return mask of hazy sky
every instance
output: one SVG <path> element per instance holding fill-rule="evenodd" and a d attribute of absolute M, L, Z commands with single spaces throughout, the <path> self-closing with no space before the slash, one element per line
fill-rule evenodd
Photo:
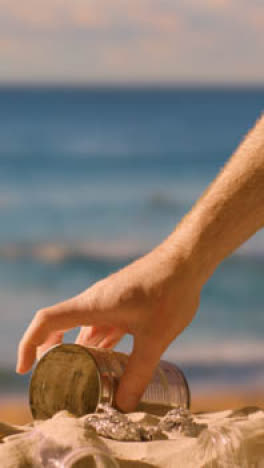
<path fill-rule="evenodd" d="M 264 82 L 264 0 L 0 0 L 0 81 L 46 81 L 85 82 L 179 82 L 201 81 L 212 82 Z"/>

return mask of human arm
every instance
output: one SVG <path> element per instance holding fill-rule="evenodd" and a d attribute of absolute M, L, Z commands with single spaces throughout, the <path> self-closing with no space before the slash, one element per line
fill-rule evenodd
<path fill-rule="evenodd" d="M 116 401 L 119 407 L 127 412 L 134 409 L 148 382 L 163 352 L 169 344 L 192 320 L 198 307 L 202 287 L 221 261 L 264 225 L 264 118 L 262 117 L 209 188 L 166 240 L 153 251 L 71 299 L 40 311 L 36 314 L 20 343 L 17 370 L 22 373 L 27 372 L 31 367 L 36 357 L 37 347 L 44 349 L 61 341 L 65 331 L 74 327 L 83 326 L 77 342 L 86 346 L 97 345 L 104 347 L 111 347 L 118 342 L 124 334 L 129 333 L 134 336 L 134 344 L 127 368 L 119 386 Z"/>
<path fill-rule="evenodd" d="M 191 256 L 205 282 L 211 275 L 219 263 L 255 233 L 264 226 L 264 114 L 249 133 L 215 180 L 195 205 L 191 211 L 168 239 L 173 249 L 173 244 L 180 241 L 191 250 Z"/>

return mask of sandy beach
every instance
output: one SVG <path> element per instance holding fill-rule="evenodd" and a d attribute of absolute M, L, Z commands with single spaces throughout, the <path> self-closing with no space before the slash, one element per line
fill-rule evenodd
<path fill-rule="evenodd" d="M 104 466 L 126 468 L 138 467 L 171 468 L 177 466 L 187 468 L 201 468 L 205 466 L 231 466 L 235 468 L 242 466 L 261 466 L 264 458 L 264 411 L 254 407 L 241 408 L 241 403 L 257 403 L 252 398 L 231 400 L 225 397 L 220 404 L 229 406 L 234 403 L 240 407 L 240 411 L 217 411 L 192 414 L 185 410 L 174 409 L 162 417 L 154 416 L 145 412 L 123 414 L 105 405 L 100 408 L 100 412 L 76 418 L 65 410 L 44 421 L 35 421 L 34 425 L 19 426 L 1 423 L 0 437 L 4 443 L 0 444 L 0 454 L 1 464 L 7 468 L 12 468 L 24 465 L 37 467 L 44 466 L 51 460 L 61 461 L 67 466 L 89 467 L 100 457 L 100 461 L 104 461 Z M 28 415 L 22 401 L 10 403 L 9 410 L 7 400 L 3 409 L 7 418 L 23 418 L 27 421 Z M 197 408 L 201 409 L 205 401 L 196 401 Z"/>
<path fill-rule="evenodd" d="M 11 397 L 7 395 L 0 396 L 0 421 L 9 423 L 14 424 L 23 425 L 31 421 L 31 414 L 29 406 L 27 400 L 27 396 L 17 396 Z"/>

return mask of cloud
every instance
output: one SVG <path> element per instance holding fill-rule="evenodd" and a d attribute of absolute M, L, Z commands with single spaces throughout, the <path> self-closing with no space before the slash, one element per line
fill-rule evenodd
<path fill-rule="evenodd" d="M 60 0 L 54 0 L 52 9 L 52 2 L 49 0 L 45 0 L 45 2 L 30 0 L 26 0 L 22 2 L 14 0 L 1 0 L 0 3 L 1 19 L 7 21 L 14 29 L 20 25 L 24 27 L 37 27 L 37 28 L 57 26 L 61 22 L 61 18 L 63 2 Z"/>
<path fill-rule="evenodd" d="M 115 29 L 141 30 L 158 31 L 172 30 L 179 26 L 179 19 L 176 14 L 172 15 L 160 7 L 161 2 L 145 0 L 133 0 L 133 2 L 126 0 L 115 0 L 113 3 L 105 0 L 77 0 L 73 1 L 57 0 L 24 0 L 22 3 L 17 0 L 0 0 L 0 8 L 2 23 L 4 19 L 12 30 L 26 30 L 41 33 L 41 30 L 51 31 L 55 29 L 63 31 L 81 28 L 90 29 L 107 30 L 111 32 Z"/>
<path fill-rule="evenodd" d="M 264 15 L 263 0 L 146 0 L 0 0 L 0 79 L 84 81 L 109 80 L 163 80 L 174 81 L 187 79 L 209 80 L 223 80 L 236 79 L 240 81 L 258 80 L 264 77 L 264 62 L 262 58 L 264 46 L 263 32 L 264 26 Z"/>

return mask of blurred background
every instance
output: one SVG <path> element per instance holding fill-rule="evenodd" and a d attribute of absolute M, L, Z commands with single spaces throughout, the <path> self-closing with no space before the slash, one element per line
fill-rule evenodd
<path fill-rule="evenodd" d="M 264 104 L 264 8 L 262 0 L 136 0 L 36 1 L 0 0 L 0 286 L 1 308 L 0 331 L 0 414 L 17 422 L 20 412 L 17 406 L 12 416 L 7 411 L 21 398 L 26 399 L 29 376 L 15 376 L 16 347 L 21 336 L 37 309 L 70 297 L 149 250 L 168 235 L 215 176 L 263 110 Z M 264 374 L 264 298 L 263 287 L 264 257 L 264 233 L 260 232 L 220 266 L 204 289 L 200 309 L 194 321 L 178 340 L 171 344 L 164 357 L 180 365 L 189 380 L 195 409 L 226 407 L 244 402 L 263 404 Z M 117 348 L 127 352 L 131 349 L 131 340 L 127 336 Z M 66 339 L 71 341 L 77 332 L 72 332 Z"/>

